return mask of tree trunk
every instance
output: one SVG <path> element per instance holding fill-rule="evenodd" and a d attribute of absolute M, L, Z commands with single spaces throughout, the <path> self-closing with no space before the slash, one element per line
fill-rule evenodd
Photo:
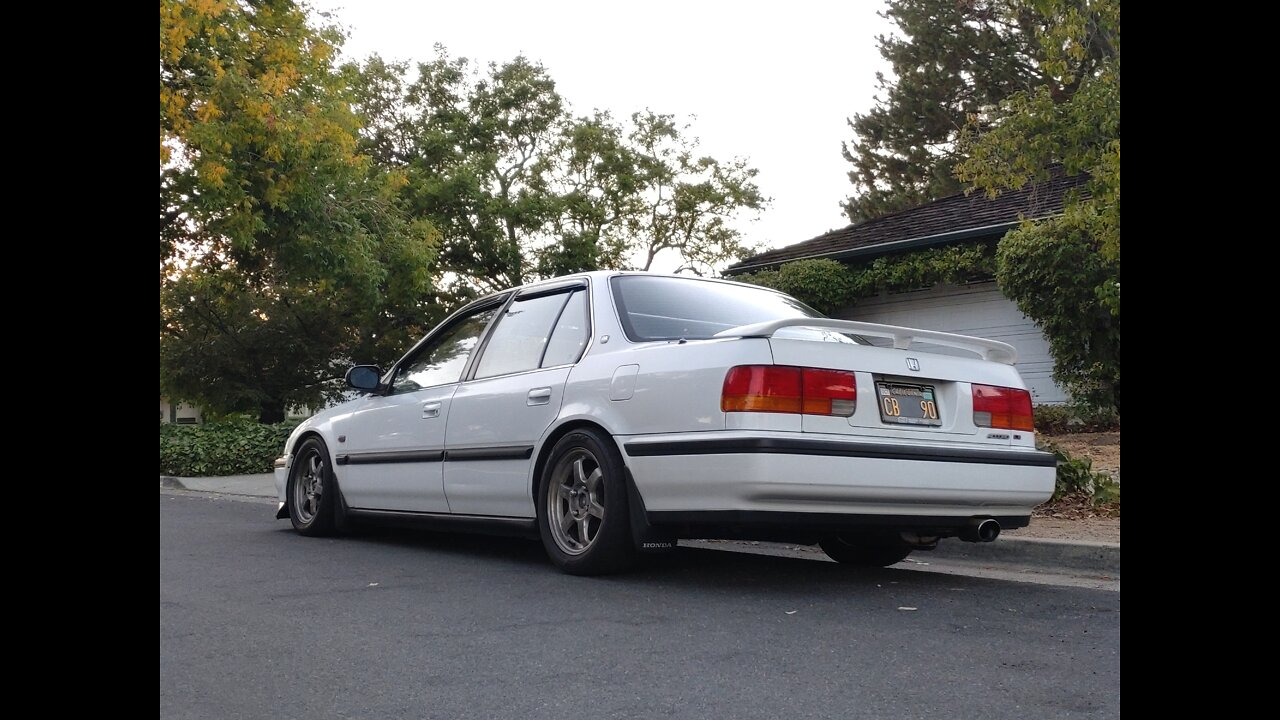
<path fill-rule="evenodd" d="M 259 406 L 259 423 L 266 424 L 273 424 L 282 422 L 286 419 L 282 403 L 268 403 Z"/>

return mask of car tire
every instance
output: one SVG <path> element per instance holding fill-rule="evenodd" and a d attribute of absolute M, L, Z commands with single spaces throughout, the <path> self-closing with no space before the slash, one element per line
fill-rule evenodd
<path fill-rule="evenodd" d="M 819 544 L 823 551 L 832 559 L 842 564 L 864 567 L 886 567 L 902 561 L 912 552 L 913 548 L 897 539 L 885 537 L 844 535 L 846 536 L 829 536 L 822 538 Z"/>
<path fill-rule="evenodd" d="M 316 437 L 310 437 L 299 445 L 292 460 L 286 495 L 290 519 L 295 531 L 306 536 L 322 536 L 334 534 L 335 529 L 335 508 L 338 503 L 336 483 L 333 476 L 330 458 L 325 442 Z"/>
<path fill-rule="evenodd" d="M 596 430 L 583 428 L 569 432 L 556 443 L 544 465 L 537 491 L 537 516 L 540 535 L 545 549 L 554 564 L 564 572 L 575 575 L 598 575 L 619 572 L 633 566 L 636 553 L 631 536 L 624 463 L 616 446 L 610 437 Z"/>

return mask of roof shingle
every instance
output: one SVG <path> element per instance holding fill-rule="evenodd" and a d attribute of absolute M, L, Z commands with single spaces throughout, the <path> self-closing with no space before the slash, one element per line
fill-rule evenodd
<path fill-rule="evenodd" d="M 836 259 L 853 255 L 876 254 L 876 248 L 890 244 L 917 247 L 930 244 L 929 239 L 936 238 L 938 244 L 978 238 L 987 235 L 1001 235 L 1012 225 L 1022 220 L 1053 216 L 1062 212 L 1066 195 L 1075 188 L 1088 195 L 1082 186 L 1089 180 L 1087 175 L 1066 176 L 1059 170 L 1048 181 L 1028 185 L 1018 190 L 1006 190 L 993 200 L 978 191 L 968 196 L 962 193 L 826 233 L 809 240 L 749 257 L 731 266 L 725 271 L 726 275 L 770 268 L 794 260 L 821 257 Z M 894 248 L 884 247 L 884 252 L 892 252 Z"/>

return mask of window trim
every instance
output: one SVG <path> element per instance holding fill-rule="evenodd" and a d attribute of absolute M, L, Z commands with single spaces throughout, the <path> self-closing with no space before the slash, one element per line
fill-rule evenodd
<path fill-rule="evenodd" d="M 531 287 L 512 294 L 502 306 L 486 330 L 485 334 L 469 362 L 461 382 L 484 381 L 545 370 L 567 367 L 577 364 L 590 346 L 594 327 L 592 323 L 592 299 L 589 291 L 587 297 L 587 312 L 588 342 L 574 362 L 548 367 L 540 367 L 545 357 L 546 346 L 539 360 L 539 367 L 480 378 L 475 377 L 480 361 L 499 322 L 511 305 L 520 300 L 530 300 L 557 294 L 571 294 L 580 290 L 590 290 L 589 281 L 585 278 L 578 278 L 571 281 Z M 551 327 L 552 333 L 568 302 L 567 298 Z"/>
<path fill-rule="evenodd" d="M 480 334 L 480 342 L 470 352 L 459 379 L 437 385 L 423 386 L 404 393 L 395 393 L 394 388 L 394 380 L 401 368 L 417 359 L 418 355 L 432 342 L 440 336 L 476 313 L 494 308 L 505 308 L 513 294 L 508 291 L 494 296 L 484 298 L 469 304 L 449 316 L 425 336 L 398 360 L 384 376 L 382 383 L 385 389 L 380 394 L 385 396 L 409 394 L 421 390 L 442 387 L 453 384 L 459 384 L 467 379 L 477 356 L 477 351 L 486 340 L 500 314 L 495 313 Z"/>

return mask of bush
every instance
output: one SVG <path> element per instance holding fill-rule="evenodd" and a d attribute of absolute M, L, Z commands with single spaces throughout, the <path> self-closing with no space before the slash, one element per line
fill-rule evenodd
<path fill-rule="evenodd" d="M 1109 510 L 1118 515 L 1120 507 L 1120 484 L 1107 473 L 1092 471 L 1092 461 L 1087 458 L 1075 458 L 1051 443 L 1041 443 L 1041 449 L 1054 453 L 1057 460 L 1057 469 L 1054 493 L 1048 503 L 1056 503 L 1069 498 L 1086 498 L 1094 508 Z"/>
<path fill-rule="evenodd" d="M 216 476 L 271 472 L 274 459 L 279 456 L 290 433 L 297 422 L 266 425 L 240 420 L 228 422 L 194 425 L 160 424 L 160 474 L 183 477 Z"/>
<path fill-rule="evenodd" d="M 1120 418 L 1118 414 L 1109 410 L 1082 410 L 1069 405 L 1039 405 L 1034 408 L 1034 424 L 1037 432 L 1053 435 L 1058 434 L 1111 431 L 1120 429 Z"/>
<path fill-rule="evenodd" d="M 1054 379 L 1067 388 L 1078 404 L 1120 412 L 1120 332 L 1119 293 L 1120 271 L 1118 259 L 1110 260 L 1100 252 L 1100 235 L 1098 214 L 1080 209 L 1060 217 L 1024 225 L 1007 233 L 998 245 L 998 283 L 1003 293 L 1028 317 L 1035 321 L 1048 341 L 1054 361 Z"/>

